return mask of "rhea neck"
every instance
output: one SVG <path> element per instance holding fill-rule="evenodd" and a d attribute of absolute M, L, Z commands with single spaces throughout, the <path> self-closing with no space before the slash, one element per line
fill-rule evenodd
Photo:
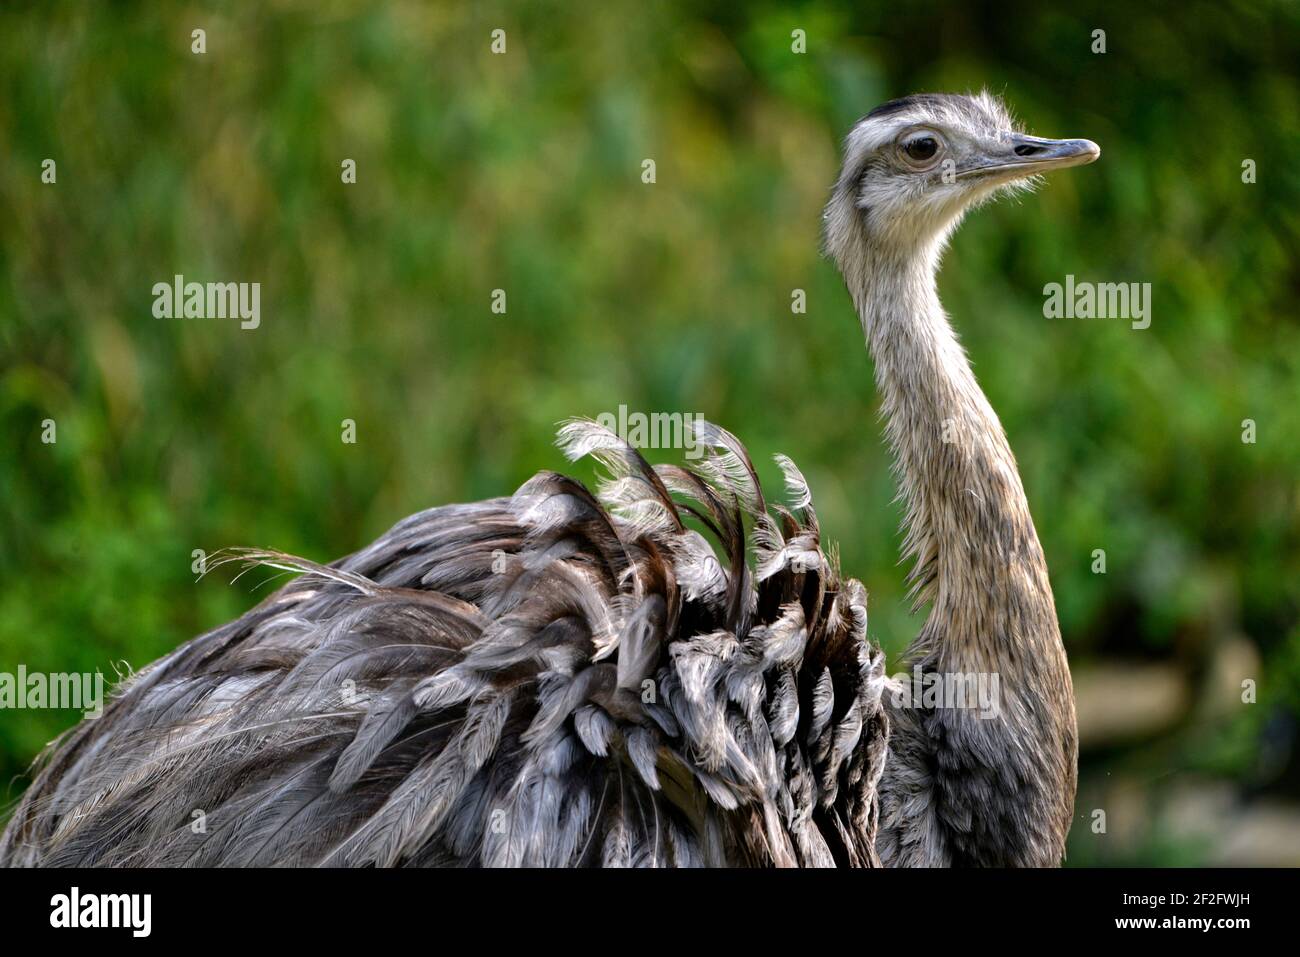
<path fill-rule="evenodd" d="M 933 601 L 930 624 L 911 651 L 917 654 L 944 651 L 945 666 L 984 670 L 1006 658 L 1008 641 L 1060 642 L 1043 556 L 1014 459 L 1001 424 L 975 378 L 967 358 L 941 306 L 936 289 L 936 273 L 946 235 L 904 246 L 877 244 L 860 228 L 854 238 L 857 248 L 845 275 L 875 364 L 877 384 L 907 514 L 903 556 L 915 560 L 911 574 L 918 602 Z M 1008 605 L 1033 621 L 1008 621 Z M 944 648 L 931 647 L 942 631 Z"/>
<path fill-rule="evenodd" d="M 902 710 L 882 792 L 882 859 L 889 864 L 1055 865 L 1061 858 L 1072 813 L 1077 750 L 1073 698 L 1045 563 L 1011 450 L 997 416 L 984 395 L 937 297 L 936 274 L 943 237 L 906 249 L 872 244 L 860 224 L 839 257 L 868 341 L 907 515 L 904 555 L 915 560 L 911 575 L 918 603 L 932 602 L 931 613 L 906 656 L 927 672 L 999 675 L 1001 712 L 994 720 L 983 720 L 964 710 Z"/>

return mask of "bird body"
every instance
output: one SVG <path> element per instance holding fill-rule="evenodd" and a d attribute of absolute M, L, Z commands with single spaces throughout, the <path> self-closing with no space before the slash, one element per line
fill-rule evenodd
<path fill-rule="evenodd" d="M 262 551 L 241 558 L 302 574 L 241 618 L 193 640 L 125 681 L 99 719 L 82 723 L 53 746 L 0 841 L 0 862 L 13 865 L 519 865 L 784 866 L 1055 865 L 1062 857 L 1073 804 L 1076 752 L 1073 698 L 1045 563 L 1008 442 L 939 304 L 934 280 L 942 248 L 965 210 L 1040 171 L 1096 158 L 1088 140 L 1045 141 L 1019 133 L 997 100 L 983 96 L 915 96 L 880 106 L 854 127 L 826 214 L 826 248 L 842 270 L 871 351 L 907 517 L 904 554 L 912 560 L 916 596 L 931 612 L 905 660 L 923 675 L 993 676 L 998 698 L 993 712 L 908 701 L 868 635 L 866 591 L 827 555 L 807 484 L 793 463 L 780 456 L 789 505 L 770 505 L 743 445 L 723 428 L 697 422 L 694 439 L 707 453 L 689 467 L 649 465 L 613 432 L 589 421 L 568 422 L 559 441 L 571 459 L 593 454 L 609 473 L 597 495 L 558 473 L 541 472 L 510 497 L 410 516 L 364 550 L 328 566 Z"/>
<path fill-rule="evenodd" d="M 231 865 L 817 865 L 874 863 L 875 788 L 883 766 L 888 720 L 883 711 L 884 656 L 866 641 L 866 593 L 858 582 L 843 582 L 820 549 L 812 504 L 767 516 L 744 449 L 727 433 L 705 427 L 716 447 L 698 476 L 675 467 L 652 469 L 613 433 L 586 421 L 564 430 L 570 450 L 592 450 L 613 468 L 606 500 L 626 516 L 610 513 L 583 485 L 555 473 L 540 473 L 510 498 L 431 510 L 408 518 L 364 550 L 328 568 L 270 552 L 242 556 L 303 575 L 238 620 L 198 638 L 130 678 L 100 719 L 77 727 L 41 771 L 0 848 L 7 863 L 136 866 Z M 667 490 L 672 488 L 718 532 L 726 557 L 720 561 Z M 740 500 L 764 533 L 747 556 Z"/>

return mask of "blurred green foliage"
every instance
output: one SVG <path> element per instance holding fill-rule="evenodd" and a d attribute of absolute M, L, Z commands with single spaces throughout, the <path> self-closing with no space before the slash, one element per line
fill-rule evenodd
<path fill-rule="evenodd" d="M 0 670 L 78 671 L 140 665 L 256 602 L 249 580 L 191 574 L 191 550 L 262 544 L 325 560 L 360 547 L 403 515 L 432 505 L 509 493 L 537 469 L 562 466 L 551 441 L 557 420 L 616 409 L 697 411 L 739 433 L 773 483 L 772 452 L 786 451 L 805 469 L 846 570 L 869 585 L 874 635 L 896 653 L 915 632 L 898 563 L 897 508 L 862 336 L 838 274 L 818 253 L 820 210 L 837 167 L 837 141 L 858 116 L 889 97 L 920 90 L 994 89 L 1042 136 L 1088 136 L 1104 148 L 1099 164 L 1055 176 L 1038 195 L 975 213 L 954 240 L 940 289 L 1016 450 L 1053 575 L 1062 627 L 1074 663 L 1106 658 L 1199 661 L 1226 636 L 1247 635 L 1263 657 L 1259 708 L 1295 711 L 1300 681 L 1300 343 L 1299 8 L 1293 3 L 1082 3 L 1069 12 L 993 3 L 546 3 L 350 3 L 31 4 L 0 11 Z M 151 286 L 180 273 L 188 279 L 262 283 L 262 325 L 153 318 Z M 1042 287 L 1065 278 L 1152 283 L 1153 325 L 1138 332 L 1121 320 L 1044 320 Z M 64 711 L 0 714 L 0 772 L 7 783 L 75 715 Z M 1255 713 L 1215 725 L 1214 774 L 1248 777 L 1268 719 Z M 1138 746 L 1096 761 L 1183 762 L 1177 751 Z M 1154 843 L 1134 860 L 1183 862 L 1195 853 Z M 792 289 L 807 289 L 808 315 L 791 315 Z M 507 290 L 508 314 L 490 313 L 492 289 Z M 207 54 L 190 52 L 192 29 L 207 30 Z M 492 29 L 506 30 L 507 54 L 489 52 Z M 43 159 L 57 161 L 57 185 L 40 183 Z M 340 442 L 340 422 L 356 420 L 358 444 Z M 1095 548 L 1107 550 L 1107 575 L 1090 573 Z M 339 181 L 344 158 L 357 161 L 357 184 Z M 657 161 L 657 183 L 641 183 L 642 159 Z M 57 422 L 57 444 L 39 441 L 45 418 Z M 791 52 L 793 29 L 807 31 L 807 53 Z M 1258 183 L 1242 183 L 1243 159 L 1257 162 Z M 1107 53 L 1089 50 L 1097 28 L 1107 30 Z M 1257 422 L 1257 443 L 1242 444 L 1245 418 Z"/>

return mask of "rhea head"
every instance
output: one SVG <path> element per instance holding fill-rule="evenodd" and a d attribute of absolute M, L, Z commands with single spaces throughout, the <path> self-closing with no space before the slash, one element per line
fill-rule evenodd
<path fill-rule="evenodd" d="M 825 213 L 827 248 L 847 275 L 866 264 L 858 260 L 876 252 L 889 258 L 917 256 L 939 248 L 967 209 L 1005 193 L 1030 188 L 1045 171 L 1094 162 L 1101 153 L 1097 144 L 1085 139 L 1046 139 L 1025 134 L 999 99 L 983 91 L 979 95 L 917 94 L 888 102 L 874 109 L 856 124 L 845 141 L 843 166 Z"/>

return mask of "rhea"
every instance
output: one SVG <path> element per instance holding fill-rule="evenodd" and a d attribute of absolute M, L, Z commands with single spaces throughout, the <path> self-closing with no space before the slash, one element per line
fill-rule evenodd
<path fill-rule="evenodd" d="M 880 105 L 851 130 L 825 215 L 825 247 L 842 272 L 871 353 L 906 516 L 904 545 L 917 600 L 930 611 L 904 662 L 921 677 L 989 676 L 979 708 L 915 698 L 886 677 L 884 655 L 868 636 L 866 591 L 824 550 L 809 487 L 791 460 L 779 455 L 788 503 L 770 503 L 740 442 L 723 428 L 695 422 L 695 440 L 708 451 L 689 467 L 650 464 L 611 431 L 585 419 L 564 424 L 559 442 L 571 459 L 593 454 L 606 472 L 597 493 L 555 472 L 539 473 L 509 497 L 417 513 L 365 548 L 327 566 L 273 552 L 242 552 L 240 559 L 300 574 L 241 618 L 196 638 L 122 682 L 99 719 L 83 721 L 48 748 L 0 843 L 6 865 L 755 866 L 1056 865 L 1062 858 L 1075 795 L 1076 729 L 1071 681 L 1042 552 L 1009 443 L 940 305 L 934 280 L 942 251 L 966 210 L 1054 169 L 1094 161 L 1100 150 L 1087 139 L 1049 140 L 1023 134 L 994 97 L 915 95 Z"/>

